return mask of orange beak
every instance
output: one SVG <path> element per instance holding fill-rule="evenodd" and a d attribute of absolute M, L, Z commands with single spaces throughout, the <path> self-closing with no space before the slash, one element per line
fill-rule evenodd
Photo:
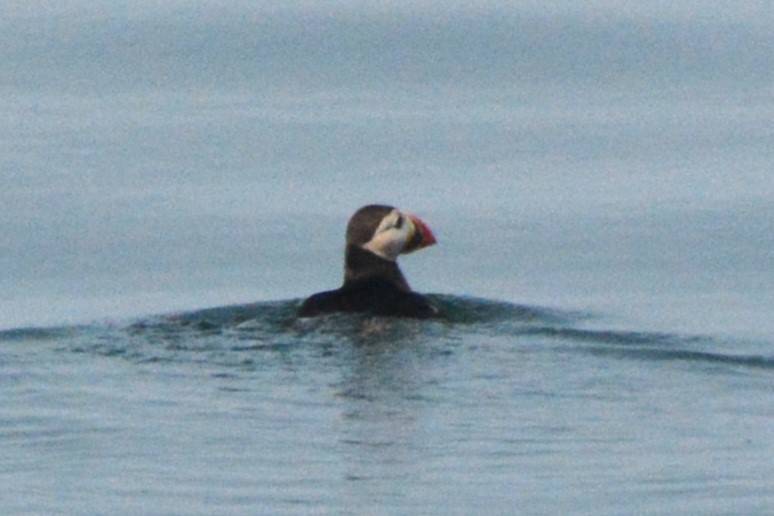
<path fill-rule="evenodd" d="M 407 214 L 407 217 L 410 219 L 414 226 L 415 230 L 414 234 L 409 242 L 403 252 L 406 253 L 412 252 L 432 245 L 436 243 L 436 239 L 433 233 L 424 221 L 414 215 Z"/>

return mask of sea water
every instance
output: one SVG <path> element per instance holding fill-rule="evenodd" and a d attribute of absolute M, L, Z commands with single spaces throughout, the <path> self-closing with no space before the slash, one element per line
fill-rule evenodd
<path fill-rule="evenodd" d="M 663 13 L 592 6 L 555 7 L 390 5 L 375 9 L 341 3 L 327 10 L 297 2 L 278 9 L 258 4 L 107 7 L 75 4 L 34 11 L 13 1 L 3 8 L 0 115 L 0 420 L 0 505 L 7 514 L 138 513 L 377 513 L 768 513 L 774 505 L 774 411 L 774 301 L 772 19 L 765 11 L 683 7 Z M 444 315 L 427 321 L 337 315 L 301 321 L 294 314 L 303 296 L 340 284 L 345 221 L 359 205 L 389 202 L 421 216 L 435 232 L 439 244 L 400 260 L 413 289 L 429 293 Z"/>

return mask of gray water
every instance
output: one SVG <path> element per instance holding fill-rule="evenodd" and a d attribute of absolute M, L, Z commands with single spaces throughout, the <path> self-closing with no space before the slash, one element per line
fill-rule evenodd
<path fill-rule="evenodd" d="M 10 514 L 413 513 L 768 513 L 774 506 L 774 323 L 774 177 L 773 38 L 771 10 L 688 2 L 663 10 L 644 4 L 465 4 L 364 7 L 342 2 L 326 8 L 295 1 L 277 9 L 260 3 L 99 6 L 78 2 L 34 8 L 8 1 L 0 9 L 0 448 L 1 508 Z M 389 202 L 422 216 L 438 236 L 438 245 L 402 259 L 402 267 L 414 289 L 431 294 L 445 314 L 440 320 L 420 321 L 341 316 L 299 321 L 294 313 L 302 297 L 339 284 L 344 225 L 357 206 Z"/>

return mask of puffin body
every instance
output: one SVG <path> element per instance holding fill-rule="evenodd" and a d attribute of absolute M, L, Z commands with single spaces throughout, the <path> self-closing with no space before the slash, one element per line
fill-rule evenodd
<path fill-rule="evenodd" d="M 299 311 L 300 317 L 311 317 L 334 312 L 364 312 L 376 315 L 424 318 L 437 316 L 439 312 L 425 297 L 412 291 L 397 264 L 397 257 L 434 244 L 436 240 L 432 232 L 421 219 L 391 206 L 381 205 L 368 205 L 361 208 L 351 217 L 347 226 L 343 285 L 339 289 L 316 293 L 304 301 Z"/>

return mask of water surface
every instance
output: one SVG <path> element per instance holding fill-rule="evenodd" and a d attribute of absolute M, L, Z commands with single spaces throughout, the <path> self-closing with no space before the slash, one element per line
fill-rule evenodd
<path fill-rule="evenodd" d="M 342 2 L 325 10 L 302 2 L 221 5 L 137 2 L 111 8 L 76 2 L 43 8 L 9 0 L 0 7 L 0 440 L 0 507 L 16 514 L 166 513 L 177 514 L 245 513 L 444 514 L 496 513 L 767 513 L 772 500 L 774 297 L 772 29 L 771 9 L 686 2 L 672 6 L 595 2 L 508 6 L 501 2 L 403 7 L 389 3 L 371 11 Z M 303 296 L 340 285 L 344 226 L 359 205 L 387 202 L 423 216 L 438 237 L 439 245 L 404 258 L 401 266 L 414 289 L 431 294 L 446 314 L 441 320 L 422 321 L 343 316 L 298 321 L 294 313 Z"/>

